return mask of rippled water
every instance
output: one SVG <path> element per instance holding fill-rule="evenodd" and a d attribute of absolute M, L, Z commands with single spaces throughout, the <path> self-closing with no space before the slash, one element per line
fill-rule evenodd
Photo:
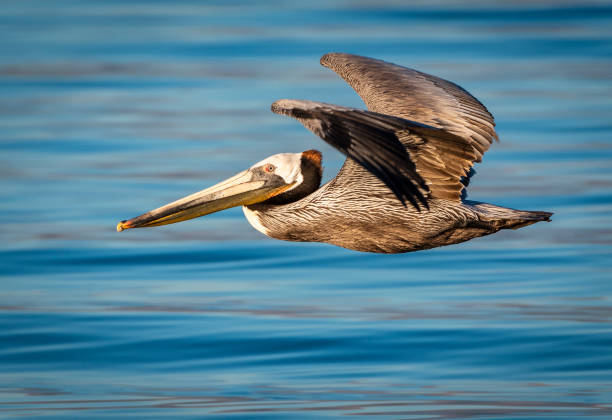
<path fill-rule="evenodd" d="M 475 2 L 272 2 L 8 1 L 0 14 L 0 236 L 0 416 L 50 418 L 79 417 L 210 418 L 324 418 L 354 416 L 415 419 L 487 418 L 499 419 L 612 417 L 612 4 L 605 2 Z M 496 116 L 501 141 L 487 153 L 470 188 L 470 198 L 516 208 L 555 211 L 553 221 L 448 247 L 395 256 L 362 254 L 326 245 L 284 243 L 265 238 L 251 228 L 237 209 L 172 226 L 115 233 L 115 223 L 217 182 L 272 154 L 318 148 L 323 151 L 327 179 L 334 176 L 343 159 L 293 120 L 269 113 L 270 102 L 283 97 L 310 99 L 361 107 L 360 99 L 334 73 L 318 65 L 319 56 L 333 50 L 384 58 L 453 80 L 481 99 Z"/>

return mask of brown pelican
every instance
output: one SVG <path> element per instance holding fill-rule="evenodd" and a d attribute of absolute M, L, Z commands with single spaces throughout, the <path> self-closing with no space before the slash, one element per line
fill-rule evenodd
<path fill-rule="evenodd" d="M 321 64 L 333 70 L 352 86 L 367 105 L 368 111 L 311 101 L 283 99 L 272 103 L 272 112 L 294 117 L 315 134 L 348 157 L 335 178 L 321 187 L 321 153 L 313 149 L 300 153 L 282 153 L 266 158 L 228 180 L 119 224 L 116 230 L 164 225 L 194 218 L 242 204 L 246 218 L 254 228 L 270 237 L 282 240 L 324 242 L 359 251 L 386 253 L 402 253 L 457 243 L 510 228 L 515 229 L 541 221 L 548 221 L 552 213 L 540 211 L 522 211 L 464 199 L 474 162 L 480 162 L 483 154 L 497 137 L 492 116 L 480 102 L 465 90 L 452 82 L 408 68 L 375 59 L 342 53 L 330 53 L 321 57 Z"/>

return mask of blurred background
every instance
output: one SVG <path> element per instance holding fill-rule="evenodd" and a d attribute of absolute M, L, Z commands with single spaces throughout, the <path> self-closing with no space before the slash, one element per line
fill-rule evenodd
<path fill-rule="evenodd" d="M 365 415 L 393 418 L 611 418 L 612 409 L 612 2 L 606 1 L 246 1 L 38 1 L 3 2 L 0 24 L 0 416 L 45 418 L 90 417 L 201 418 L 328 418 Z M 286 243 L 268 239 L 251 228 L 238 208 L 180 224 L 116 233 L 115 224 L 222 180 L 272 154 L 317 148 L 324 153 L 325 180 L 334 177 L 344 158 L 293 120 L 269 112 L 270 103 L 281 98 L 309 99 L 363 108 L 360 98 L 335 73 L 319 65 L 319 57 L 331 50 L 371 56 L 446 78 L 466 88 L 494 113 L 501 141 L 487 152 L 470 186 L 469 198 L 515 208 L 556 212 L 553 221 L 448 247 L 395 256 L 362 254 L 327 245 Z"/>

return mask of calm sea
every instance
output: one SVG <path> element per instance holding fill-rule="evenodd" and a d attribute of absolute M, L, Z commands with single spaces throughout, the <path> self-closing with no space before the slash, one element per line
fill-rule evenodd
<path fill-rule="evenodd" d="M 612 2 L 597 1 L 381 1 L 113 1 L 3 1 L 0 18 L 0 417 L 53 418 L 337 418 L 370 416 L 394 419 L 559 419 L 612 418 Z M 487 153 L 470 188 L 470 198 L 515 208 L 554 211 L 553 221 L 444 248 L 393 256 L 362 254 L 323 244 L 296 244 L 270 240 L 252 229 L 238 208 L 177 225 L 115 233 L 115 223 L 220 181 L 272 154 L 317 148 L 323 152 L 327 179 L 332 178 L 344 159 L 295 121 L 269 112 L 269 104 L 280 98 L 312 99 L 362 108 L 361 100 L 338 76 L 318 64 L 319 56 L 333 50 L 383 58 L 455 81 L 477 96 L 495 114 L 501 141 Z"/>

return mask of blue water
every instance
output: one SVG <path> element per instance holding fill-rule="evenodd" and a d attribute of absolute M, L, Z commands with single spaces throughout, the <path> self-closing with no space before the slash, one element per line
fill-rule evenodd
<path fill-rule="evenodd" d="M 612 418 L 612 3 L 603 1 L 430 2 L 370 1 L 353 2 L 46 1 L 3 2 L 0 25 L 0 417 L 53 418 L 336 418 L 451 419 Z M 361 107 L 360 99 L 340 78 L 317 63 L 320 56 L 333 50 L 368 55 L 407 65 L 457 82 L 481 99 L 495 115 L 501 141 L 488 151 L 470 187 L 470 198 L 511 207 L 556 212 L 552 221 L 439 249 L 391 256 L 358 253 L 323 244 L 284 243 L 265 238 L 249 226 L 238 208 L 177 225 L 115 233 L 115 223 L 220 181 L 272 154 L 317 148 L 323 152 L 327 179 L 332 178 L 344 159 L 295 121 L 269 112 L 269 104 L 280 98 L 310 99 Z"/>

